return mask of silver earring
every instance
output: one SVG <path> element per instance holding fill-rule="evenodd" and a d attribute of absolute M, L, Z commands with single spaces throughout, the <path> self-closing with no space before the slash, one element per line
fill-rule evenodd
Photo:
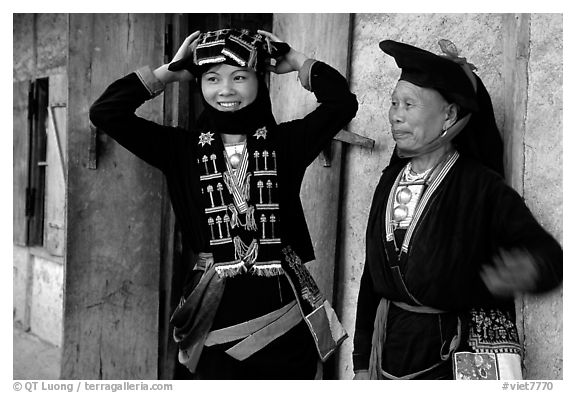
<path fill-rule="evenodd" d="M 439 137 L 441 138 L 445 136 L 447 134 L 447 130 L 448 128 L 444 126 L 442 128 L 442 132 Z"/>

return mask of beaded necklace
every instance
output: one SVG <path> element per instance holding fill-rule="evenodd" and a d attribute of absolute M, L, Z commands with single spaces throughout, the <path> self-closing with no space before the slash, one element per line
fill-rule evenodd
<path fill-rule="evenodd" d="M 406 228 L 410 225 L 414 213 L 429 181 L 431 176 L 438 165 L 449 159 L 452 154 L 450 153 L 443 157 L 434 165 L 422 173 L 413 172 L 411 160 L 406 166 L 396 189 L 395 194 L 393 210 L 392 214 L 394 227 L 397 228 Z"/>

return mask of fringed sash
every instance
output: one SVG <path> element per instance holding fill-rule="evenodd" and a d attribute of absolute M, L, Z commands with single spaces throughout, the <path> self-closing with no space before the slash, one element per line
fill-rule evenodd
<path fill-rule="evenodd" d="M 215 272 L 212 255 L 201 252 L 195 269 L 204 270 L 202 278 L 187 298 L 183 298 L 170 320 L 174 325 L 174 337 L 179 349 L 179 361 L 194 374 L 204 346 L 208 346 L 243 339 L 225 352 L 239 360 L 244 360 L 284 334 L 304 319 L 314 341 L 319 358 L 323 363 L 335 351 L 348 336 L 331 305 L 323 296 L 310 273 L 290 246 L 286 246 L 282 251 L 283 272 L 288 280 L 295 296 L 295 300 L 268 314 L 239 324 L 211 332 L 212 323 L 222 297 L 226 281 Z"/>
<path fill-rule="evenodd" d="M 265 127 L 261 127 L 253 134 L 248 134 L 245 148 L 238 168 L 233 170 L 221 140 L 214 132 L 200 133 L 197 162 L 199 167 L 205 217 L 210 233 L 210 247 L 214 256 L 216 273 L 221 277 L 232 277 L 247 272 L 261 276 L 276 276 L 283 273 L 280 260 L 281 253 L 279 190 L 277 171 L 276 151 Z"/>

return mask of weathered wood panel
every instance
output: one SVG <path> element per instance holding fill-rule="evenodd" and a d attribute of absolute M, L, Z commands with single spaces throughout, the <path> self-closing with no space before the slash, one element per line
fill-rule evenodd
<path fill-rule="evenodd" d="M 67 59 L 66 50 L 68 42 L 67 39 L 67 27 L 68 14 L 64 13 L 40 13 L 35 15 L 35 31 L 36 71 L 38 75 L 45 75 L 60 74 L 65 72 Z"/>
<path fill-rule="evenodd" d="M 315 160 L 306 171 L 300 193 L 316 256 L 316 260 L 307 265 L 326 298 L 333 303 L 334 308 L 339 312 L 340 308 L 334 293 L 335 282 L 337 278 L 336 260 L 338 259 L 338 245 L 340 224 L 342 154 L 344 146 L 341 141 L 333 140 L 327 151 Z M 349 55 L 349 40 L 351 19 L 349 14 L 274 14 L 273 32 L 296 49 L 311 57 L 329 64 L 346 76 L 348 71 Z M 285 75 L 273 74 L 271 78 L 271 96 L 274 113 L 278 122 L 303 117 L 317 106 L 317 102 L 313 94 L 305 91 L 293 74 Z M 336 355 L 324 367 L 323 379 L 334 379 Z M 329 166 L 325 165 L 329 159 Z"/>
<path fill-rule="evenodd" d="M 88 109 L 93 100 L 115 79 L 145 64 L 156 66 L 163 62 L 164 16 L 140 14 L 71 14 L 69 19 L 70 33 L 69 65 L 68 140 L 67 247 L 66 256 L 64 336 L 62 377 L 68 379 L 157 379 L 159 281 L 162 179 L 160 172 L 150 167 L 104 135 L 98 137 L 97 170 L 87 168 L 90 139 Z M 156 98 L 139 109 L 139 114 L 155 121 L 162 121 L 162 98 Z"/>
<path fill-rule="evenodd" d="M 28 102 L 29 82 L 15 82 L 13 85 L 13 243 L 19 245 L 26 245 L 27 231 L 27 221 L 25 212 L 26 200 L 26 190 L 28 178 L 29 141 L 28 118 Z"/>
<path fill-rule="evenodd" d="M 173 328 L 170 322 L 170 318 L 180 299 L 181 293 L 181 287 L 179 283 L 183 276 L 180 270 L 181 260 L 181 253 L 175 217 L 168 195 L 166 183 L 164 181 L 162 207 L 162 226 L 161 237 L 162 261 L 160 271 L 160 317 L 159 330 L 158 379 L 174 379 L 176 371 L 178 350 L 173 338 Z M 188 128 L 190 111 L 189 109 L 190 83 L 177 83 L 167 85 L 164 94 L 164 124 Z M 166 15 L 166 34 L 170 35 L 171 48 L 167 48 L 165 62 L 169 62 L 189 33 L 186 15 Z"/>
<path fill-rule="evenodd" d="M 36 14 L 21 14 L 15 13 L 13 16 L 13 63 L 14 67 L 13 76 L 13 81 L 19 81 L 30 80 L 36 76 L 35 72 L 36 62 L 36 50 L 34 38 L 36 18 Z"/>
<path fill-rule="evenodd" d="M 527 104 L 528 72 L 530 30 L 530 16 L 526 14 L 504 14 L 503 19 L 504 32 L 503 51 L 505 93 L 504 100 L 505 112 L 509 115 L 504 117 L 503 131 L 505 172 L 508 183 L 522 195 L 524 186 L 523 182 L 525 158 L 524 153 L 524 140 Z"/>
<path fill-rule="evenodd" d="M 331 166 L 325 167 L 323 159 L 318 158 L 307 170 L 301 190 L 301 198 L 316 254 L 316 260 L 308 266 L 326 297 L 332 301 L 333 294 L 335 266 L 340 208 L 340 186 L 342 143 L 334 140 L 331 147 Z M 346 76 L 348 65 L 350 14 L 274 14 L 273 33 L 288 43 L 294 48 L 310 57 L 326 62 Z M 274 113 L 278 122 L 303 117 L 318 105 L 313 94 L 304 90 L 293 74 L 285 75 L 277 75 L 273 74 L 271 78 L 271 95 Z"/>
<path fill-rule="evenodd" d="M 47 138 L 45 208 L 44 246 L 53 256 L 64 256 L 65 242 L 65 220 L 66 214 L 65 207 L 66 185 L 66 136 L 67 122 L 66 113 L 67 91 L 67 76 L 63 75 L 54 75 L 49 77 L 49 93 L 47 129 Z"/>

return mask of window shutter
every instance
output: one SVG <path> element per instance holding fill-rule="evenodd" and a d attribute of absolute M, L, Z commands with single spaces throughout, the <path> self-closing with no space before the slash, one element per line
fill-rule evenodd
<path fill-rule="evenodd" d="M 30 81 L 13 82 L 13 243 L 22 246 L 26 246 L 27 236 L 27 225 L 26 210 L 28 177 L 29 147 L 28 110 L 28 98 L 30 87 Z"/>
<path fill-rule="evenodd" d="M 28 235 L 27 244 L 30 246 L 42 246 L 44 234 L 43 228 L 44 224 L 44 196 L 45 180 L 46 158 L 46 125 L 48 97 L 48 79 L 39 79 L 31 84 L 31 88 L 28 105 L 29 109 L 29 125 L 30 141 L 28 175 L 28 202 L 27 206 L 28 228 Z"/>

